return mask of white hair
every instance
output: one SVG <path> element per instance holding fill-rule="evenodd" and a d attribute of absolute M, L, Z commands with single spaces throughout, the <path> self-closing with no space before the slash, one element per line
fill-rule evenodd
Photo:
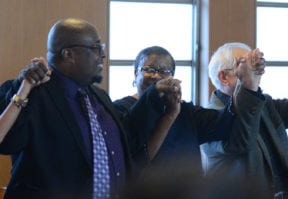
<path fill-rule="evenodd" d="M 213 85 L 218 89 L 221 87 L 221 83 L 218 77 L 219 70 L 220 71 L 224 69 L 229 69 L 233 68 L 233 64 L 234 60 L 233 51 L 235 49 L 242 49 L 250 51 L 252 49 L 248 45 L 243 43 L 237 42 L 233 42 L 231 43 L 226 43 L 218 48 L 214 53 L 212 56 L 208 66 L 209 74 L 210 79 Z"/>

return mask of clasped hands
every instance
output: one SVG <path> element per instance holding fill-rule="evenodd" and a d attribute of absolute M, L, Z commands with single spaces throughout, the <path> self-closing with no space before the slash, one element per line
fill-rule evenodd
<path fill-rule="evenodd" d="M 157 90 L 160 97 L 163 98 L 166 104 L 166 111 L 168 112 L 179 113 L 180 109 L 180 104 L 182 100 L 181 84 L 181 81 L 172 77 L 167 78 L 163 79 L 162 79 L 157 82 L 155 86 L 156 90 Z"/>
<path fill-rule="evenodd" d="M 257 90 L 259 86 L 262 75 L 265 73 L 265 61 L 263 52 L 262 52 L 257 48 L 253 50 L 248 52 L 248 53 L 241 57 L 238 57 L 234 59 L 234 70 L 238 78 L 241 82 L 244 87 L 251 90 L 257 91 Z"/>

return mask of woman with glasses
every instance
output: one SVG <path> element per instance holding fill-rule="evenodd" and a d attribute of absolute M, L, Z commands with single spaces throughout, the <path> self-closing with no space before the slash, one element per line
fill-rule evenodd
<path fill-rule="evenodd" d="M 201 108 L 185 102 L 181 103 L 181 81 L 173 78 L 175 71 L 175 61 L 171 54 L 164 48 L 157 46 L 151 46 L 140 51 L 135 60 L 134 71 L 135 79 L 132 84 L 137 87 L 137 93 L 115 101 L 114 103 L 121 113 L 124 121 L 127 118 L 126 122 L 130 122 L 127 126 L 131 129 L 130 134 L 128 137 L 132 156 L 136 162 L 137 168 L 141 170 L 149 165 L 153 168 L 160 165 L 164 169 L 170 170 L 174 172 L 174 168 L 186 165 L 192 166 L 194 171 L 198 174 L 202 175 L 199 141 L 203 139 L 208 140 L 208 136 L 205 137 L 205 132 L 212 131 L 216 123 L 221 116 L 216 110 L 205 111 Z M 162 88 L 169 89 L 169 87 L 177 90 L 168 92 L 164 91 L 159 92 Z M 161 97 L 149 98 L 156 93 Z M 228 116 L 226 122 L 231 119 L 230 114 L 226 112 Z M 156 92 L 149 93 L 155 86 Z M 222 126 L 229 129 L 228 125 Z M 203 133 L 199 137 L 199 132 Z M 153 110 L 154 105 L 157 109 Z M 135 104 L 137 108 L 133 109 Z M 136 122 L 134 118 L 138 118 Z M 137 104 L 143 105 L 142 107 Z"/>
<path fill-rule="evenodd" d="M 127 96 L 121 99 L 114 101 L 115 106 L 118 108 L 124 118 L 128 114 L 130 109 L 148 87 L 154 84 L 160 80 L 166 78 L 170 78 L 174 76 L 175 70 L 175 61 L 171 54 L 167 50 L 162 47 L 158 46 L 152 46 L 144 49 L 140 51 L 135 60 L 134 65 L 134 73 L 135 79 L 132 84 L 137 88 L 137 93 L 130 96 Z M 144 163 L 153 159 L 157 153 L 167 134 L 171 126 L 175 120 L 180 111 L 180 105 L 175 106 L 172 103 L 171 106 L 168 106 L 165 113 L 161 119 L 155 127 L 147 144 L 145 151 L 147 153 L 141 155 L 137 154 L 131 154 L 139 157 L 145 157 L 146 161 Z M 143 163 L 143 160 L 139 160 L 139 161 Z M 131 153 L 138 151 L 139 150 L 134 151 Z"/>

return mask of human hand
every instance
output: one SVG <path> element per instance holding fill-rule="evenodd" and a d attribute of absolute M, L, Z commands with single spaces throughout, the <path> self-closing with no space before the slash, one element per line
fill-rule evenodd
<path fill-rule="evenodd" d="M 35 86 L 37 86 L 50 80 L 51 70 L 48 66 L 46 60 L 42 57 L 38 58 L 34 58 L 31 60 L 31 64 L 30 64 L 23 69 L 20 73 L 18 77 L 19 80 L 21 81 L 25 79 L 34 87 Z"/>
<path fill-rule="evenodd" d="M 159 96 L 165 98 L 167 104 L 180 103 L 181 101 L 182 94 L 181 91 L 181 84 L 180 86 L 181 81 L 177 79 L 174 79 L 171 77 L 163 79 L 162 79 L 157 82 L 155 86 L 155 87 L 159 94 Z"/>
<path fill-rule="evenodd" d="M 256 91 L 257 91 L 261 80 L 262 75 L 265 73 L 265 60 L 263 57 L 264 54 L 257 48 L 240 57 L 236 58 L 234 66 L 236 74 L 244 87 L 251 90 Z"/>
<path fill-rule="evenodd" d="M 166 115 L 171 119 L 175 119 L 178 115 L 180 113 L 181 107 L 181 97 L 182 93 L 181 92 L 181 88 L 180 91 L 176 93 L 170 94 L 168 94 L 164 95 L 164 99 L 166 104 L 165 115 Z"/>

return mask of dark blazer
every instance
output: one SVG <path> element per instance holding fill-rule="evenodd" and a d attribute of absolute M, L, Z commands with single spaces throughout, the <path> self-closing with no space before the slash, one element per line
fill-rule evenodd
<path fill-rule="evenodd" d="M 249 182 L 248 177 L 254 182 L 257 188 L 262 189 L 260 186 L 265 190 L 275 191 L 272 176 L 278 175 L 284 186 L 284 190 L 287 191 L 288 185 L 288 144 L 287 135 L 285 130 L 288 126 L 288 100 L 274 100 L 266 94 L 264 99 L 258 99 L 246 90 L 242 90 L 239 94 L 245 99 L 240 102 L 243 104 L 250 104 L 247 108 L 248 111 L 246 115 L 241 107 L 238 107 L 238 114 L 242 121 L 242 125 L 239 128 L 239 134 L 235 134 L 234 140 L 225 140 L 210 142 L 201 145 L 201 151 L 203 155 L 203 165 L 207 175 L 220 175 L 224 174 L 233 176 L 234 180 L 243 178 L 244 182 Z M 264 141 L 263 132 L 267 135 L 271 146 L 274 150 L 273 154 L 278 160 L 276 164 L 280 170 L 280 175 L 274 173 L 272 168 L 271 157 L 268 153 L 269 149 Z M 209 108 L 222 109 L 226 102 L 223 102 L 213 93 L 210 100 Z"/>
<path fill-rule="evenodd" d="M 59 79 L 52 73 L 50 81 L 36 88 L 30 93 L 28 106 L 23 109 L 19 117 L 13 127 L 9 132 L 0 146 L 0 152 L 3 154 L 17 154 L 12 170 L 12 176 L 5 195 L 6 199 L 32 198 L 38 199 L 43 198 L 80 199 L 92 198 L 93 170 L 92 166 L 88 159 L 81 133 L 69 105 L 64 96 Z M 104 90 L 100 89 L 95 86 L 91 86 L 93 92 L 106 109 L 111 115 L 120 129 L 125 156 L 126 168 L 129 172 L 131 164 L 123 128 L 118 118 L 115 113 L 111 100 Z M 6 104 L 15 90 L 11 88 L 9 92 L 6 96 Z M 0 107 L 4 107 L 5 100 L 1 100 Z M 13 88 L 18 83 L 15 80 Z"/>

